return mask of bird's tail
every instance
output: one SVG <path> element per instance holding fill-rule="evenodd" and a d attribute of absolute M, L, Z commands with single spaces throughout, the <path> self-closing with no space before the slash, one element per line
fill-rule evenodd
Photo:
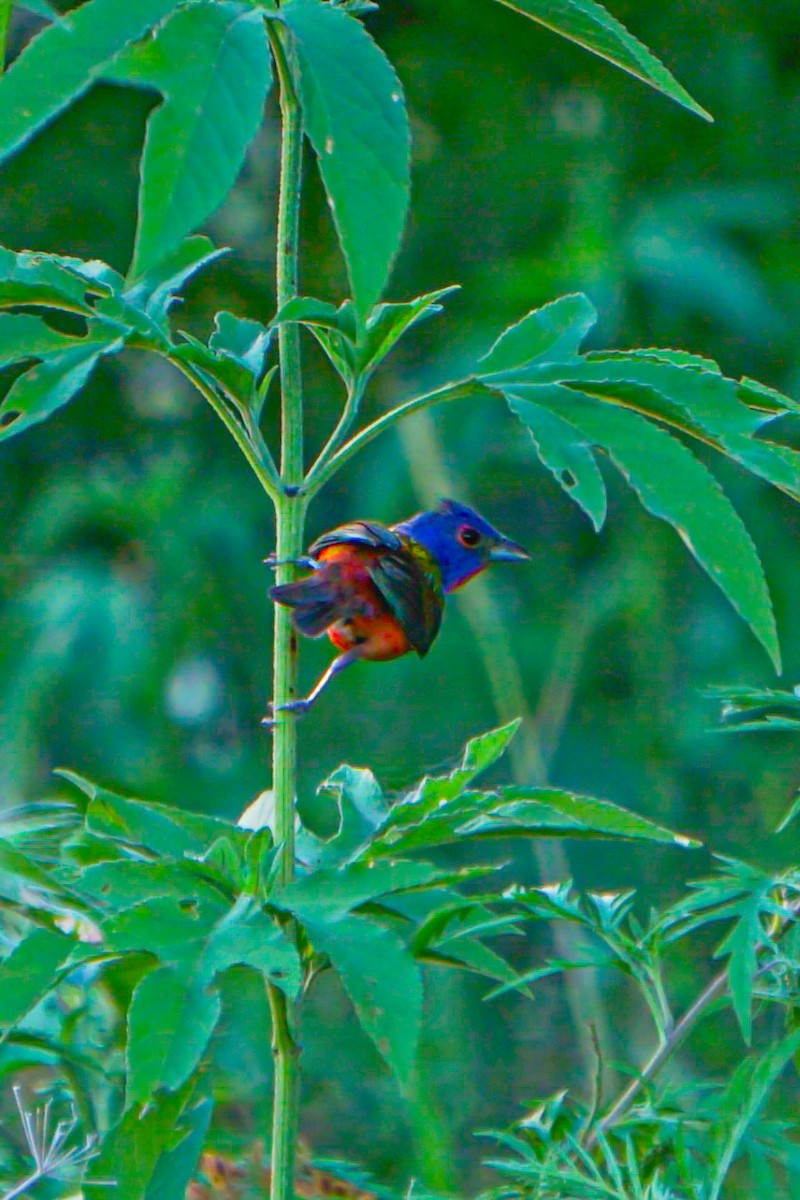
<path fill-rule="evenodd" d="M 337 596 L 329 580 L 319 574 L 309 576 L 296 582 L 278 585 L 270 589 L 270 597 L 276 602 L 293 609 L 292 620 L 295 627 L 301 634 L 312 638 L 321 636 L 338 617 Z"/>

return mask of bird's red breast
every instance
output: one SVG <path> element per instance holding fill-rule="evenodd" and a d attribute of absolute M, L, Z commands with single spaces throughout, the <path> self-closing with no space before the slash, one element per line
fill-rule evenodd
<path fill-rule="evenodd" d="M 388 661 L 408 653 L 412 648 L 403 629 L 372 581 L 368 567 L 378 558 L 378 551 L 361 545 L 340 543 L 323 548 L 318 555 L 318 561 L 324 564 L 323 572 L 330 566 L 336 574 L 338 587 L 342 600 L 340 607 L 341 615 L 327 628 L 327 635 L 337 648 L 344 651 L 357 648 L 359 657 L 369 661 Z"/>

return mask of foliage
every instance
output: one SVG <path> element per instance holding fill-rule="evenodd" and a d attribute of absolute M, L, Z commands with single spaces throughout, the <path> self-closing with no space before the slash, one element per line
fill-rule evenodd
<path fill-rule="evenodd" d="M 0 258 L 0 361 L 11 381 L 0 409 L 1 440 L 57 415 L 124 348 L 178 370 L 219 417 L 276 510 L 278 560 L 286 578 L 301 547 L 307 505 L 354 455 L 406 417 L 445 402 L 482 399 L 513 414 L 542 463 L 599 532 L 609 503 L 599 460 L 608 457 L 648 512 L 671 525 L 780 669 L 778 630 L 758 551 L 736 508 L 704 463 L 707 447 L 795 502 L 800 496 L 794 401 L 770 386 L 726 376 L 715 361 L 683 350 L 582 351 L 596 318 L 591 301 L 575 293 L 534 309 L 461 364 L 454 382 L 428 385 L 371 421 L 365 418 L 369 386 L 385 386 L 387 357 L 454 288 L 439 288 L 400 303 L 380 302 L 406 221 L 410 188 L 410 125 L 401 82 L 361 21 L 371 3 L 147 2 L 132 12 L 118 0 L 90 0 L 39 31 L 0 80 L 0 158 L 10 157 L 102 81 L 160 96 L 147 118 L 131 266 L 124 275 L 98 259 L 45 251 L 3 250 Z M 275 731 L 272 822 L 250 833 L 230 820 L 123 797 L 66 772 L 82 798 L 10 822 L 0 852 L 1 895 L 9 915 L 8 952 L 0 965 L 0 1025 L 7 1042 L 68 1072 L 85 1125 L 104 1134 L 83 1183 L 86 1197 L 99 1196 L 112 1175 L 122 1198 L 179 1194 L 188 1184 L 209 1131 L 214 1099 L 205 1069 L 221 1027 L 227 986 L 267 988 L 276 1060 L 271 1185 L 276 1200 L 293 1191 L 300 1005 L 320 974 L 336 975 L 363 1029 L 411 1101 L 419 1098 L 423 962 L 467 969 L 521 995 L 546 975 L 588 965 L 564 956 L 521 974 L 489 943 L 537 921 L 555 919 L 603 948 L 588 964 L 617 967 L 637 985 L 655 1024 L 659 1046 L 641 1076 L 647 1082 L 705 1011 L 728 1001 L 749 1046 L 756 1000 L 793 1012 L 797 966 L 792 939 L 798 877 L 723 859 L 724 870 L 641 927 L 626 895 L 590 893 L 584 901 L 564 887 L 497 887 L 481 844 L 495 838 L 619 838 L 684 848 L 696 842 L 615 804 L 527 778 L 477 791 L 472 781 L 500 757 L 516 727 L 506 725 L 468 743 L 459 767 L 388 797 L 366 768 L 339 767 L 319 789 L 337 810 L 328 838 L 295 821 L 297 750 L 294 717 L 280 720 Z M 499 1167 L 525 1195 L 701 1196 L 716 1200 L 797 1042 L 792 1028 L 741 1063 L 706 1119 L 716 1129 L 711 1150 L 691 1138 L 697 1113 L 659 1097 L 639 1122 L 637 1080 L 604 1112 L 555 1098 L 511 1144 L 521 1161 Z M 223 254 L 196 232 L 225 200 L 258 131 L 275 75 L 282 112 L 274 313 L 256 318 L 221 309 L 210 333 L 174 320 L 186 289 Z M 593 0 L 508 5 L 621 67 L 700 116 L 708 115 L 644 46 Z M 349 297 L 339 304 L 300 293 L 298 279 L 302 133 L 314 152 L 349 283 Z M 676 943 L 718 921 L 726 925 L 716 953 L 726 967 L 678 1022 L 671 1017 L 662 956 Z M 302 451 L 306 420 L 299 334 L 314 337 L 344 388 L 335 426 L 309 466 Z M 284 614 L 275 620 L 275 701 L 294 695 L 298 656 Z M 774 1162 L 793 1167 L 793 1142 L 774 1124 L 751 1138 L 762 1181 Z M 68 1018 L 42 1016 L 73 987 L 81 994 Z M 280 411 L 269 395 L 279 374 Z M 728 703 L 751 707 L 743 692 Z"/>

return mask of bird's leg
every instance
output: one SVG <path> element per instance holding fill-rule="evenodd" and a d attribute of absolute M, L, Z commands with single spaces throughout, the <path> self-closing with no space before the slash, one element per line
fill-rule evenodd
<path fill-rule="evenodd" d="M 322 564 L 316 560 L 308 556 L 304 556 L 279 560 L 274 553 L 261 561 L 272 569 L 277 569 L 282 566 L 287 565 L 292 565 L 315 571 L 321 569 Z"/>
<path fill-rule="evenodd" d="M 351 649 L 334 659 L 307 697 L 289 702 L 279 707 L 274 713 L 288 711 L 303 716 L 312 706 L 335 676 L 358 660 L 359 656 L 355 649 Z M 272 728 L 277 722 L 275 717 L 263 717 L 260 724 L 267 728 Z"/>

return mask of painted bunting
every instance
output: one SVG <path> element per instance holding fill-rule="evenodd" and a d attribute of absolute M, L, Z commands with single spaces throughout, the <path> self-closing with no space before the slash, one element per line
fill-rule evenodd
<path fill-rule="evenodd" d="M 280 708 L 300 713 L 307 711 L 337 674 L 358 660 L 387 661 L 413 651 L 424 657 L 438 634 L 446 596 L 495 562 L 527 560 L 531 557 L 520 545 L 504 536 L 473 509 L 452 500 L 442 500 L 434 510 L 422 512 L 390 528 L 372 521 L 355 521 L 323 535 L 312 544 L 304 562 L 312 572 L 296 582 L 274 586 L 269 593 L 273 600 L 292 609 L 293 626 L 303 635 L 314 638 L 326 633 L 341 654 L 333 661 L 307 697 L 286 704 Z M 275 724 L 272 718 L 264 718 L 263 725 Z"/>

